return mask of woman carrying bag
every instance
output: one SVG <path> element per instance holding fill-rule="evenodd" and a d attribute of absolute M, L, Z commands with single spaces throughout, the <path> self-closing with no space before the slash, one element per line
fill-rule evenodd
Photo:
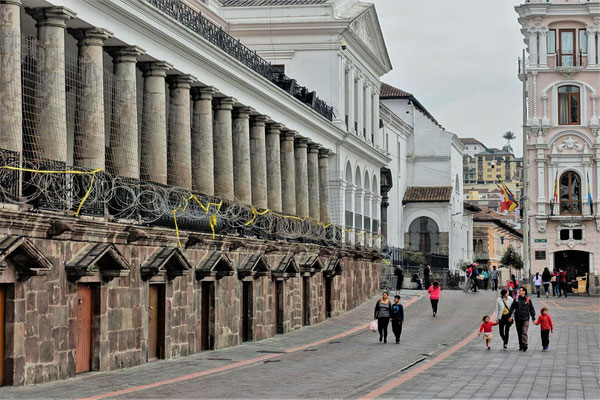
<path fill-rule="evenodd" d="M 391 302 L 388 298 L 388 292 L 383 292 L 381 299 L 377 301 L 374 312 L 374 320 L 377 320 L 377 326 L 379 334 L 379 342 L 387 343 L 387 336 L 388 332 L 387 330 L 392 314 L 392 306 Z"/>
<path fill-rule="evenodd" d="M 504 344 L 504 349 L 507 349 L 509 339 L 509 335 L 510 327 L 513 323 L 508 320 L 509 316 L 509 312 L 510 308 L 513 303 L 513 298 L 509 294 L 508 289 L 502 289 L 500 295 L 500 296 L 497 300 L 497 309 L 496 313 L 498 321 L 499 332 Z"/>

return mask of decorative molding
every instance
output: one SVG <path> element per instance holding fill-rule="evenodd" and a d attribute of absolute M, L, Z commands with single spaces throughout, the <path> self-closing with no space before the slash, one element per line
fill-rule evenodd
<path fill-rule="evenodd" d="M 371 49 L 375 48 L 373 38 L 372 38 L 368 28 L 368 22 L 367 24 L 366 14 L 363 15 L 357 18 L 352 22 L 350 26 L 351 30 L 355 32 L 364 43 L 368 45 Z"/>
<path fill-rule="evenodd" d="M 562 141 L 562 144 L 558 146 L 558 150 L 562 152 L 566 149 L 574 149 L 577 151 L 581 152 L 584 148 L 584 146 L 583 146 L 570 136 L 568 136 L 568 138 Z"/>

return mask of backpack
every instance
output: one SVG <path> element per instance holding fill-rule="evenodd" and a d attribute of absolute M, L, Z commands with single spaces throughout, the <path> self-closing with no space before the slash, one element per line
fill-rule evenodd
<path fill-rule="evenodd" d="M 479 274 L 479 272 L 477 268 L 473 268 L 472 275 L 473 277 L 477 277 Z"/>

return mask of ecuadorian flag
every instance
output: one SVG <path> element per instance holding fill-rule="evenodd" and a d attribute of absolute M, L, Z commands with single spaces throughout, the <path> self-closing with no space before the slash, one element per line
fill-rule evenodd
<path fill-rule="evenodd" d="M 517 201 L 512 193 L 504 183 L 505 182 L 500 182 L 501 185 L 500 188 L 502 195 L 502 200 L 500 206 L 500 212 L 508 211 L 510 213 L 514 212 L 514 211 L 518 205 Z"/>
<path fill-rule="evenodd" d="M 590 188 L 589 178 L 589 174 L 586 175 L 587 183 L 588 202 L 588 206 L 589 204 L 591 214 L 593 214 L 593 205 L 592 196 Z"/>

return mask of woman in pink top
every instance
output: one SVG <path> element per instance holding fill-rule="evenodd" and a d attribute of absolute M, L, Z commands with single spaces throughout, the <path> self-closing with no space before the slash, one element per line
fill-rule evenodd
<path fill-rule="evenodd" d="M 436 317 L 437 312 L 437 308 L 440 296 L 441 287 L 440 287 L 438 282 L 434 280 L 433 285 L 429 286 L 428 292 L 430 295 L 430 300 L 433 312 L 433 317 Z"/>

